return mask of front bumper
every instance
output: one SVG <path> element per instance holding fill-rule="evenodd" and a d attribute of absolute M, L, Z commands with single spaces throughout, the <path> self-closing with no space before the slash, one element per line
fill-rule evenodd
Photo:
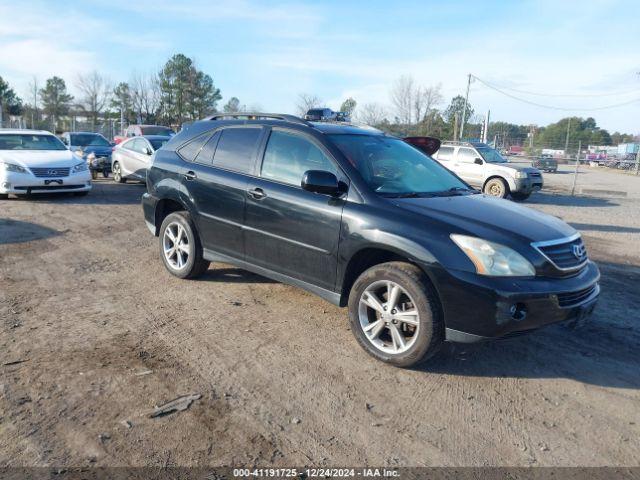
<path fill-rule="evenodd" d="M 519 179 L 514 179 L 515 185 L 515 189 L 511 190 L 520 193 L 528 194 L 542 189 L 543 185 L 543 180 L 541 176 L 534 178 L 530 177 Z"/>
<path fill-rule="evenodd" d="M 70 174 L 64 177 L 50 178 L 37 177 L 31 173 L 3 172 L 0 176 L 0 194 L 14 194 L 18 195 L 23 194 L 61 192 L 76 192 L 89 191 L 92 187 L 90 170 L 82 172 Z"/>
<path fill-rule="evenodd" d="M 589 261 L 587 265 L 577 276 L 565 278 L 542 278 L 538 277 L 529 279 L 487 277 L 468 272 L 439 269 L 433 276 L 441 299 L 445 323 L 447 340 L 459 342 L 472 342 L 524 333 L 551 324 L 568 321 L 586 319 L 595 307 L 600 291 L 599 283 L 600 276 L 597 266 Z"/>

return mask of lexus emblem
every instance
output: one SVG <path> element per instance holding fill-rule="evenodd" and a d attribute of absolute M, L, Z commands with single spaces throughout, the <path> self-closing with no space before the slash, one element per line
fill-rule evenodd
<path fill-rule="evenodd" d="M 574 244 L 572 248 L 573 254 L 578 260 L 582 260 L 585 258 L 586 254 L 586 249 L 584 245 L 585 244 L 579 243 L 581 244 Z"/>
<path fill-rule="evenodd" d="M 57 174 L 58 172 L 55 170 L 48 170 L 47 173 L 48 175 L 52 176 Z"/>

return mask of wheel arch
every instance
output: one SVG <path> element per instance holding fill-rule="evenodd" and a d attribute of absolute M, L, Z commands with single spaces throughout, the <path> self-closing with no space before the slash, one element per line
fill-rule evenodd
<path fill-rule="evenodd" d="M 385 245 L 379 245 L 373 244 L 365 246 L 354 252 L 346 263 L 343 273 L 339 279 L 341 283 L 339 287 L 340 297 L 340 306 L 345 307 L 348 303 L 349 297 L 351 289 L 357 278 L 366 270 L 376 265 L 393 261 L 398 261 L 408 263 L 416 266 L 422 270 L 429 279 L 433 287 L 437 290 L 434 279 L 428 270 L 423 265 L 415 254 L 415 252 L 411 254 L 401 250 Z M 433 258 L 429 252 L 428 257 Z"/>
<path fill-rule="evenodd" d="M 482 189 L 483 193 L 486 186 L 486 185 L 490 180 L 495 179 L 500 179 L 504 181 L 506 183 L 509 190 L 507 194 L 511 193 L 509 192 L 516 189 L 516 187 L 515 182 L 502 174 L 494 173 L 488 176 L 484 181 L 482 187 Z"/>
<path fill-rule="evenodd" d="M 165 218 L 170 214 L 177 211 L 186 211 L 191 214 L 190 210 L 183 202 L 176 198 L 172 197 L 167 197 L 159 200 L 156 205 L 154 212 L 155 236 L 158 236 L 160 232 L 160 228 Z"/>

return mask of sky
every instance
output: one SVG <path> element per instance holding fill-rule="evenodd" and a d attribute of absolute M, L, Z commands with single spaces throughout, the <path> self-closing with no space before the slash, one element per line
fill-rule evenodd
<path fill-rule="evenodd" d="M 441 86 L 445 108 L 453 96 L 465 93 L 469 73 L 513 96 L 554 109 L 529 104 L 493 90 L 478 80 L 471 84 L 469 101 L 479 115 L 491 109 L 491 119 L 523 124 L 545 125 L 568 115 L 593 116 L 601 128 L 640 134 L 640 2 L 636 0 L 442 1 L 398 1 L 300 0 L 294 1 L 218 0 L 0 0 L 0 74 L 25 101 L 29 83 L 34 77 L 41 83 L 53 74 L 64 78 L 73 94 L 78 74 L 98 70 L 113 82 L 126 81 L 133 75 L 159 71 L 169 57 L 180 52 L 194 59 L 200 69 L 211 75 L 224 97 L 219 107 L 234 95 L 245 105 L 259 105 L 264 111 L 294 113 L 299 93 L 319 95 L 326 105 L 335 109 L 350 95 L 360 104 L 375 102 L 390 107 L 390 90 L 397 77 L 408 74 L 421 86 Z M 624 107 L 590 110 L 627 103 Z"/>

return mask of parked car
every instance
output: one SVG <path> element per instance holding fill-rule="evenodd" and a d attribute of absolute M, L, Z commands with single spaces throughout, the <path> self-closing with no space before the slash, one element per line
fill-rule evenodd
<path fill-rule="evenodd" d="M 80 157 L 86 160 L 89 166 L 91 173 L 93 179 L 97 178 L 98 172 L 102 173 L 103 177 L 108 177 L 111 167 L 111 156 L 113 144 L 108 141 L 103 135 L 91 132 L 66 132 L 62 134 L 61 139 L 66 146 Z"/>
<path fill-rule="evenodd" d="M 158 149 L 147 175 L 147 190 L 141 202 L 148 229 L 159 238 L 159 256 L 169 273 L 183 279 L 202 275 L 212 261 L 221 261 L 307 290 L 337 305 L 348 308 L 351 328 L 359 344 L 376 359 L 398 366 L 411 366 L 432 356 L 445 341 L 472 342 L 526 332 L 556 322 L 582 322 L 593 309 L 599 294 L 599 269 L 588 258 L 579 232 L 559 219 L 502 199 L 481 194 L 428 156 L 404 141 L 376 130 L 337 123 L 310 122 L 287 115 L 271 115 L 257 120 L 221 120 L 217 115 L 196 123 Z"/>
<path fill-rule="evenodd" d="M 170 127 L 155 125 L 129 125 L 125 131 L 124 136 L 115 136 L 114 139 L 115 144 L 118 144 L 124 141 L 125 139 L 137 136 L 156 135 L 169 137 L 175 135 L 175 133 Z"/>
<path fill-rule="evenodd" d="M 72 192 L 78 195 L 86 195 L 91 189 L 91 177 L 87 162 L 72 152 L 54 135 L 45 131 L 9 129 L 0 129 L 0 199 L 7 199 L 9 194 L 22 195 L 36 193 L 65 192 Z"/>
<path fill-rule="evenodd" d="M 111 167 L 114 181 L 118 183 L 125 183 L 128 179 L 132 179 L 144 181 L 146 179 L 147 171 L 151 163 L 153 154 L 166 143 L 167 143 L 171 137 L 155 135 L 146 135 L 128 139 L 115 147 L 112 156 L 112 163 Z"/>
<path fill-rule="evenodd" d="M 496 150 L 483 143 L 471 142 L 444 142 L 438 151 L 434 154 L 434 158 L 444 166 L 470 184 L 481 188 L 483 192 L 489 195 L 505 198 L 510 195 L 514 200 L 525 201 L 533 192 L 541 189 L 543 185 L 542 175 L 539 169 L 511 164 Z"/>
<path fill-rule="evenodd" d="M 547 172 L 553 173 L 557 172 L 558 167 L 558 163 L 556 159 L 550 154 L 542 154 L 538 157 L 533 159 L 531 163 L 531 166 L 540 170 Z"/>

